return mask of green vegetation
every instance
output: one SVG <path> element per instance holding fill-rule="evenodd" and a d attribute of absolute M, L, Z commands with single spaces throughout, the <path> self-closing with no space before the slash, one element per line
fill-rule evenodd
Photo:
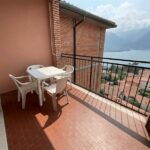
<path fill-rule="evenodd" d="M 123 100 L 127 101 L 133 105 L 139 107 L 140 107 L 140 103 L 139 103 L 137 99 L 136 101 L 136 98 L 132 96 L 126 97 L 128 96 L 125 96 L 123 92 L 124 91 L 120 92 L 119 98 L 123 99 Z"/>
<path fill-rule="evenodd" d="M 107 81 L 105 79 L 101 79 L 101 83 L 107 83 Z"/>
<path fill-rule="evenodd" d="M 99 93 L 100 93 L 101 96 L 104 96 L 105 92 L 104 89 L 101 89 Z"/>
<path fill-rule="evenodd" d="M 120 92 L 119 98 L 120 98 L 126 101 L 127 100 L 127 96 L 125 96 L 123 92 L 124 91 Z"/>
<path fill-rule="evenodd" d="M 105 97 L 109 94 L 105 93 L 105 90 L 103 89 L 101 89 L 99 93 L 101 96 Z"/>
<path fill-rule="evenodd" d="M 114 85 L 118 85 L 119 84 L 118 79 L 119 78 L 115 78 L 113 82 Z"/>
<path fill-rule="evenodd" d="M 118 65 L 111 65 L 111 68 L 110 66 L 109 71 L 113 72 L 111 73 L 116 73 L 120 68 L 116 66 Z"/>
<path fill-rule="evenodd" d="M 120 83 L 118 81 L 119 79 L 116 74 L 116 77 L 112 77 L 112 74 L 109 73 L 108 75 L 105 73 L 103 73 L 101 79 L 101 83 L 105 83 L 110 82 L 114 85 L 118 85 Z"/>
<path fill-rule="evenodd" d="M 105 83 L 110 82 L 110 84 L 114 85 L 118 85 L 119 84 L 119 80 L 124 80 L 124 79 L 127 75 L 127 71 L 130 73 L 140 74 L 139 73 L 140 68 L 132 66 L 122 66 L 122 67 L 115 65 L 111 65 L 107 71 L 105 70 L 106 72 L 102 74 L 101 81 L 101 83 Z"/>
<path fill-rule="evenodd" d="M 119 71 L 118 74 L 118 76 L 119 80 L 123 80 L 127 75 L 127 72 L 123 72 Z"/>
<path fill-rule="evenodd" d="M 134 73 L 137 75 L 139 74 L 140 68 L 139 69 L 136 65 L 135 67 L 133 66 L 128 65 L 130 66 L 124 66 L 120 67 L 116 65 L 111 65 L 109 69 L 109 72 L 116 73 L 119 75 L 121 75 L 121 71 L 123 75 L 127 75 L 127 72 L 135 74 Z"/>
<path fill-rule="evenodd" d="M 129 98 L 128 96 L 128 102 L 134 105 L 135 106 L 140 107 L 140 103 L 137 101 L 135 97 L 130 96 Z"/>
<path fill-rule="evenodd" d="M 150 90 L 145 90 L 144 92 L 144 89 L 140 89 L 139 92 L 140 95 L 143 96 L 150 98 Z"/>
<path fill-rule="evenodd" d="M 134 74 L 135 72 L 135 75 L 138 75 L 140 70 L 141 69 L 136 66 L 135 67 L 131 66 L 123 66 L 123 70 L 126 72 L 133 73 Z"/>

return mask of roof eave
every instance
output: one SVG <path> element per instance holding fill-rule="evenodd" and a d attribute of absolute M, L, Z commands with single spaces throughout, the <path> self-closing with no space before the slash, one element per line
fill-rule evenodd
<path fill-rule="evenodd" d="M 109 20 L 102 18 L 90 13 L 79 8 L 63 1 L 60 1 L 60 8 L 65 10 L 65 9 L 72 12 L 76 13 L 85 18 L 88 18 L 104 25 L 106 29 L 110 28 L 114 28 L 118 26 L 115 24 L 116 23 Z"/>

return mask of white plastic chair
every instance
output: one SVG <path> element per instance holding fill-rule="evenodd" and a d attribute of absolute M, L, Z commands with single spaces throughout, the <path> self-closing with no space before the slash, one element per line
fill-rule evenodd
<path fill-rule="evenodd" d="M 27 67 L 27 71 L 33 69 L 43 68 L 44 66 L 40 64 L 35 64 L 37 65 L 32 65 Z"/>
<path fill-rule="evenodd" d="M 32 81 L 30 76 L 22 76 L 16 77 L 10 74 L 9 75 L 9 76 L 14 82 L 17 87 L 18 91 L 18 102 L 20 102 L 20 95 L 22 98 L 22 109 L 25 109 L 26 97 L 27 93 L 35 91 L 37 91 L 37 82 Z M 22 78 L 26 78 L 29 80 L 26 82 L 22 82 L 18 80 L 22 79 L 24 79 Z"/>
<path fill-rule="evenodd" d="M 27 72 L 30 70 L 34 69 L 43 68 L 44 66 L 40 64 L 35 64 L 37 65 L 31 65 L 27 67 Z M 31 78 L 34 82 L 36 79 L 35 80 L 32 76 Z"/>
<path fill-rule="evenodd" d="M 65 73 L 61 76 L 57 76 L 53 77 L 57 80 L 60 79 L 64 77 L 67 77 L 69 82 L 70 82 L 71 88 L 72 86 L 71 82 L 72 84 L 72 74 L 74 70 L 74 67 L 70 65 L 66 65 L 61 69 L 67 72 Z"/>
<path fill-rule="evenodd" d="M 30 70 L 34 69 L 43 68 L 44 66 L 45 65 L 37 64 L 36 65 L 32 65 L 28 66 L 26 71 L 28 72 Z M 32 77 L 31 76 L 31 80 L 34 81 L 38 82 L 37 79 L 36 79 Z M 37 84 L 38 84 L 38 83 L 37 82 Z M 37 94 L 38 94 L 38 93 L 37 92 Z"/>
<path fill-rule="evenodd" d="M 43 99 L 45 99 L 44 95 L 44 91 L 46 91 L 52 98 L 53 107 L 56 112 L 57 110 L 57 104 L 56 99 L 58 94 L 65 94 L 67 97 L 67 104 L 68 102 L 68 94 L 66 90 L 67 82 L 68 78 L 67 77 L 63 77 L 65 78 L 62 78 L 58 80 L 56 80 L 56 83 L 51 84 L 51 85 L 47 83 L 44 81 L 42 83 L 43 95 Z"/>

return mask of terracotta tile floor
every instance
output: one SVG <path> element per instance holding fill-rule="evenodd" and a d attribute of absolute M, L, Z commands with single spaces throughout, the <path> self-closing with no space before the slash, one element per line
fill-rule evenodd
<path fill-rule="evenodd" d="M 144 127 L 145 117 L 114 103 L 99 97 L 80 89 L 72 88 L 69 92 L 69 99 L 70 103 L 66 106 L 66 97 L 60 97 L 58 103 L 58 111 L 53 113 L 49 96 L 43 107 L 39 107 L 38 98 L 36 94 L 29 94 L 27 97 L 26 109 L 24 110 L 21 109 L 21 104 L 17 102 L 17 95 L 16 91 L 5 94 L 1 96 L 5 122 L 8 144 L 9 150 L 49 150 L 53 149 L 60 150 L 123 150 L 149 150 L 150 144 L 146 131 Z"/>

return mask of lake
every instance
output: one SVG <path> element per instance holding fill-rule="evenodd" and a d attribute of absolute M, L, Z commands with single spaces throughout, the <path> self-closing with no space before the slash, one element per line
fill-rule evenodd
<path fill-rule="evenodd" d="M 130 50 L 128 51 L 104 51 L 104 57 L 112 58 L 125 59 L 135 60 L 142 61 L 150 61 L 150 50 Z M 140 66 L 150 67 L 150 63 L 148 64 L 140 64 Z"/>

